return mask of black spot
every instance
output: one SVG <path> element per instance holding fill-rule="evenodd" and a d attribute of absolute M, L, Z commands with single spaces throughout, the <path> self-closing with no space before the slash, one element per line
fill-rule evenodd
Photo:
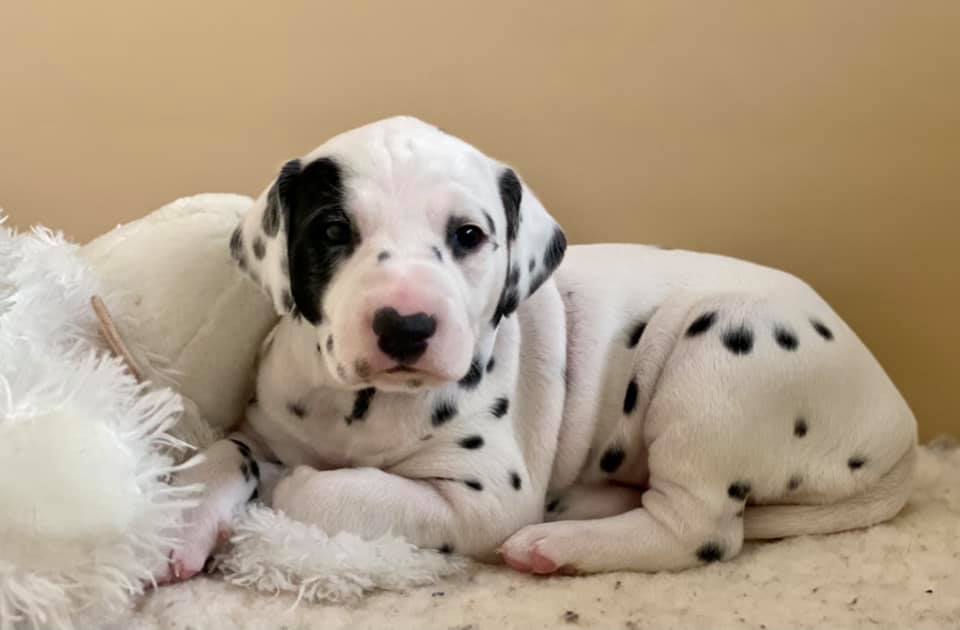
<path fill-rule="evenodd" d="M 441 554 L 452 554 L 454 550 L 454 546 L 448 543 L 444 543 L 438 550 Z"/>
<path fill-rule="evenodd" d="M 476 491 L 483 491 L 483 486 L 480 481 L 471 479 L 472 480 L 465 480 L 464 483 L 466 486 Z"/>
<path fill-rule="evenodd" d="M 716 319 L 717 313 L 714 311 L 710 311 L 700 315 L 694 320 L 688 328 L 686 332 L 686 337 L 692 337 L 700 335 L 709 330 L 713 325 Z"/>
<path fill-rule="evenodd" d="M 244 458 L 250 458 L 252 454 L 250 448 L 246 444 L 241 441 L 234 438 L 229 438 L 229 442 L 230 441 L 235 444 L 238 450 Z"/>
<path fill-rule="evenodd" d="M 501 173 L 498 184 L 505 215 L 507 228 L 507 237 L 509 241 L 514 241 L 517 236 L 522 218 L 520 214 L 520 209 L 522 201 L 522 186 L 515 172 L 508 168 Z"/>
<path fill-rule="evenodd" d="M 632 379 L 628 384 L 625 394 L 623 404 L 623 412 L 627 415 L 632 414 L 636 407 L 638 395 L 638 386 L 635 379 Z"/>
<path fill-rule="evenodd" d="M 775 326 L 774 331 L 774 337 L 778 345 L 784 349 L 790 351 L 796 350 L 798 346 L 798 340 L 795 334 L 787 328 L 779 326 Z"/>
<path fill-rule="evenodd" d="M 792 491 L 798 489 L 802 482 L 802 475 L 796 474 L 791 476 L 787 484 L 787 490 Z"/>
<path fill-rule="evenodd" d="M 808 430 L 808 426 L 807 421 L 802 417 L 800 417 L 795 420 L 794 427 L 794 436 L 801 438 L 807 435 Z"/>
<path fill-rule="evenodd" d="M 257 486 L 258 487 L 254 487 L 252 492 L 249 498 L 248 497 L 248 502 L 252 502 L 258 500 L 259 496 L 259 487 Z"/>
<path fill-rule="evenodd" d="M 245 482 L 249 482 L 251 477 L 247 462 L 247 460 L 243 460 L 240 465 L 240 471 L 242 475 Z"/>
<path fill-rule="evenodd" d="M 816 332 L 824 339 L 828 341 L 833 340 L 834 336 L 831 330 L 824 324 L 820 321 L 816 319 L 810 319 L 811 323 Z"/>
<path fill-rule="evenodd" d="M 361 379 L 366 379 L 370 376 L 371 368 L 369 362 L 364 359 L 357 359 L 354 364 L 354 370 L 356 375 Z"/>
<path fill-rule="evenodd" d="M 306 415 L 306 409 L 304 405 L 300 403 L 296 402 L 290 402 L 287 406 L 288 411 L 293 415 L 297 417 L 303 419 Z"/>
<path fill-rule="evenodd" d="M 377 257 L 377 262 L 382 262 L 389 259 L 391 255 L 388 251 L 384 250 L 379 253 Z"/>
<path fill-rule="evenodd" d="M 342 171 L 335 159 L 325 157 L 314 160 L 301 168 L 299 162 L 289 163 L 282 170 L 277 182 L 278 196 L 287 228 L 287 250 L 289 254 L 290 285 L 294 302 L 305 319 L 315 325 L 320 324 L 322 306 L 327 286 L 341 264 L 352 255 L 361 242 L 361 238 L 346 209 Z"/>
<path fill-rule="evenodd" d="M 549 277 L 549 272 L 541 272 L 532 278 L 530 282 L 530 287 L 528 295 L 533 295 L 540 287 Z"/>
<path fill-rule="evenodd" d="M 710 542 L 704 544 L 696 550 L 696 555 L 699 560 L 704 563 L 710 563 L 722 560 L 724 552 L 722 545 L 714 542 Z"/>
<path fill-rule="evenodd" d="M 847 464 L 851 470 L 856 470 L 862 468 L 866 462 L 866 458 L 862 456 L 857 455 L 849 458 Z"/>
<path fill-rule="evenodd" d="M 743 517 L 744 513 L 744 509 L 742 508 L 736 512 L 735 516 L 739 518 Z"/>
<path fill-rule="evenodd" d="M 370 404 L 377 390 L 371 387 L 363 389 L 357 392 L 351 414 L 345 418 L 348 425 L 355 421 L 362 421 L 369 409 Z"/>
<path fill-rule="evenodd" d="M 258 260 L 262 260 L 264 257 L 266 252 L 266 248 L 265 244 L 263 240 L 260 236 L 257 236 L 254 241 L 252 247 L 254 255 Z"/>
<path fill-rule="evenodd" d="M 728 350 L 734 354 L 739 355 L 748 354 L 752 349 L 754 340 L 752 331 L 744 326 L 741 326 L 727 330 L 723 333 L 722 338 L 723 343 Z"/>
<path fill-rule="evenodd" d="M 259 466 L 255 459 L 251 458 L 250 457 L 249 462 L 250 471 L 255 479 L 259 480 L 260 476 L 260 471 Z"/>
<path fill-rule="evenodd" d="M 642 321 L 637 321 L 629 332 L 627 343 L 627 348 L 635 348 L 638 344 L 646 328 L 646 322 Z"/>
<path fill-rule="evenodd" d="M 288 312 L 292 312 L 294 308 L 294 302 L 292 294 L 288 291 L 284 290 L 281 297 L 284 309 Z"/>
<path fill-rule="evenodd" d="M 347 376 L 345 367 L 341 364 L 338 363 L 336 366 L 336 371 L 338 378 L 342 381 L 346 380 Z"/>
<path fill-rule="evenodd" d="M 463 438 L 459 441 L 459 445 L 463 448 L 472 450 L 481 448 L 484 444 L 484 440 L 482 436 L 478 435 L 474 435 Z"/>
<path fill-rule="evenodd" d="M 483 376 L 483 369 L 481 359 L 478 357 L 474 357 L 467 373 L 458 382 L 459 386 L 468 390 L 474 389 L 480 382 Z"/>
<path fill-rule="evenodd" d="M 507 317 L 514 312 L 519 304 L 520 297 L 516 287 L 505 283 L 500 299 L 491 322 L 494 328 L 497 326 L 503 317 Z"/>
<path fill-rule="evenodd" d="M 229 244 L 231 256 L 235 261 L 240 262 L 243 256 L 243 245 L 241 228 L 237 227 L 231 235 Z"/>
<path fill-rule="evenodd" d="M 514 471 L 510 471 L 510 477 L 511 485 L 514 489 L 519 491 L 522 486 L 522 481 L 520 475 Z"/>
<path fill-rule="evenodd" d="M 621 465 L 625 457 L 625 451 L 619 446 L 612 446 L 606 450 L 601 459 L 599 465 L 602 471 L 608 474 L 614 473 Z"/>
<path fill-rule="evenodd" d="M 557 511 L 560 503 L 560 499 L 554 499 L 548 503 L 546 507 L 546 511 L 552 513 Z"/>
<path fill-rule="evenodd" d="M 728 496 L 733 499 L 740 501 L 745 501 L 751 490 L 751 484 L 747 481 L 738 481 L 731 484 L 728 488 Z"/>
<path fill-rule="evenodd" d="M 495 365 L 495 357 L 491 356 L 487 363 L 486 368 L 487 373 L 490 373 L 493 369 Z"/>
<path fill-rule="evenodd" d="M 551 272 L 562 262 L 567 245 L 565 234 L 559 226 L 557 226 L 544 254 L 543 263 L 547 273 Z"/>
<path fill-rule="evenodd" d="M 328 353 L 332 353 L 334 348 L 334 340 L 332 334 L 327 337 L 326 344 L 326 348 Z"/>
<path fill-rule="evenodd" d="M 443 256 L 441 251 L 438 247 L 434 246 L 432 246 L 432 250 L 437 260 L 442 262 L 443 260 Z"/>
<path fill-rule="evenodd" d="M 536 267 L 536 263 L 535 259 L 531 258 L 528 263 L 528 269 L 529 273 L 532 273 Z"/>
<path fill-rule="evenodd" d="M 453 401 L 441 400 L 436 406 L 432 413 L 432 422 L 433 426 L 439 426 L 451 420 L 457 413 L 457 406 Z"/>
<path fill-rule="evenodd" d="M 509 406 L 509 401 L 507 397 L 498 397 L 491 407 L 490 412 L 496 418 L 501 418 L 507 413 Z"/>

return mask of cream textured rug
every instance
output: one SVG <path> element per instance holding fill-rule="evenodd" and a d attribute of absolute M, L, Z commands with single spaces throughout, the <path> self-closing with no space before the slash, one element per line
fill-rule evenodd
<path fill-rule="evenodd" d="M 905 510 L 892 522 L 863 531 L 750 545 L 733 561 L 681 573 L 649 575 L 622 573 L 582 577 L 533 578 L 501 568 L 475 567 L 462 576 L 403 594 L 377 593 L 352 606 L 301 604 L 294 608 L 295 598 L 287 595 L 273 597 L 232 586 L 209 576 L 153 592 L 116 629 L 142 630 L 301 629 L 532 630 L 538 628 L 592 628 L 634 630 L 651 628 L 760 628 L 878 628 L 943 629 L 960 628 L 960 451 L 941 440 L 921 452 L 917 491 Z"/>

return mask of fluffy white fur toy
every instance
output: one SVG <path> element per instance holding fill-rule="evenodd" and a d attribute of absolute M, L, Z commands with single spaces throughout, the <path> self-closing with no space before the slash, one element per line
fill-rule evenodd
<path fill-rule="evenodd" d="M 46 628 L 88 627 L 82 620 L 104 619 L 139 593 L 175 543 L 170 536 L 189 497 L 160 481 L 184 457 L 222 435 L 239 419 L 251 389 L 256 351 L 277 318 L 268 299 L 232 265 L 227 245 L 231 231 L 253 200 L 237 195 L 200 195 L 178 200 L 138 221 L 119 227 L 79 249 L 44 229 L 20 236 L 0 227 L 0 470 L 17 472 L 0 479 L 0 630 L 19 623 Z M 375 589 L 404 590 L 462 570 L 465 561 L 414 547 L 394 536 L 366 542 L 347 532 L 332 536 L 256 505 L 241 517 L 231 544 L 216 560 L 225 578 L 235 584 L 272 592 L 293 591 L 305 600 L 341 602 Z M 119 360 L 107 354 L 89 301 L 96 294 L 103 295 L 144 385 L 140 385 Z"/>
<path fill-rule="evenodd" d="M 96 325 L 89 305 L 97 280 L 60 236 L 41 229 L 22 236 L 0 227 L 0 471 L 0 604 L 0 627 L 69 627 L 78 614 L 98 619 L 123 609 L 130 595 L 141 592 L 153 569 L 165 561 L 174 541 L 166 534 L 178 523 L 186 492 L 168 487 L 160 477 L 171 472 L 172 461 L 157 448 L 174 444 L 164 433 L 176 420 L 181 408 L 178 397 L 170 390 L 147 391 L 132 378 L 118 360 L 102 353 L 95 345 Z"/>

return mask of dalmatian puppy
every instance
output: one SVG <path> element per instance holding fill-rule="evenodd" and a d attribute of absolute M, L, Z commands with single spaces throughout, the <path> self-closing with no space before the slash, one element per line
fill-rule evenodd
<path fill-rule="evenodd" d="M 271 296 L 281 319 L 261 348 L 255 394 L 236 433 L 210 447 L 177 483 L 205 483 L 202 501 L 188 513 L 183 546 L 171 559 L 170 580 L 194 575 L 227 532 L 236 508 L 257 495 L 290 516 L 334 533 L 345 529 L 370 539 L 391 531 L 422 547 L 504 562 L 525 572 L 681 569 L 736 556 L 745 538 L 771 538 L 868 526 L 896 515 L 909 496 L 916 441 L 915 420 L 900 394 L 855 334 L 810 287 L 786 273 L 723 257 L 633 245 L 566 246 L 565 234 L 516 172 L 466 143 L 416 119 L 398 116 L 343 133 L 304 157 L 286 163 L 230 239 L 232 257 Z M 293 469 L 277 482 L 278 465 Z"/>

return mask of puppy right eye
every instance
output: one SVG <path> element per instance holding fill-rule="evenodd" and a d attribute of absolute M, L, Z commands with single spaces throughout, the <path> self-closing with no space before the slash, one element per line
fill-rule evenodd
<path fill-rule="evenodd" d="M 461 249 L 470 252 L 480 247 L 486 240 L 486 236 L 482 229 L 475 225 L 469 224 L 459 227 L 456 231 L 454 236 L 457 244 Z"/>

